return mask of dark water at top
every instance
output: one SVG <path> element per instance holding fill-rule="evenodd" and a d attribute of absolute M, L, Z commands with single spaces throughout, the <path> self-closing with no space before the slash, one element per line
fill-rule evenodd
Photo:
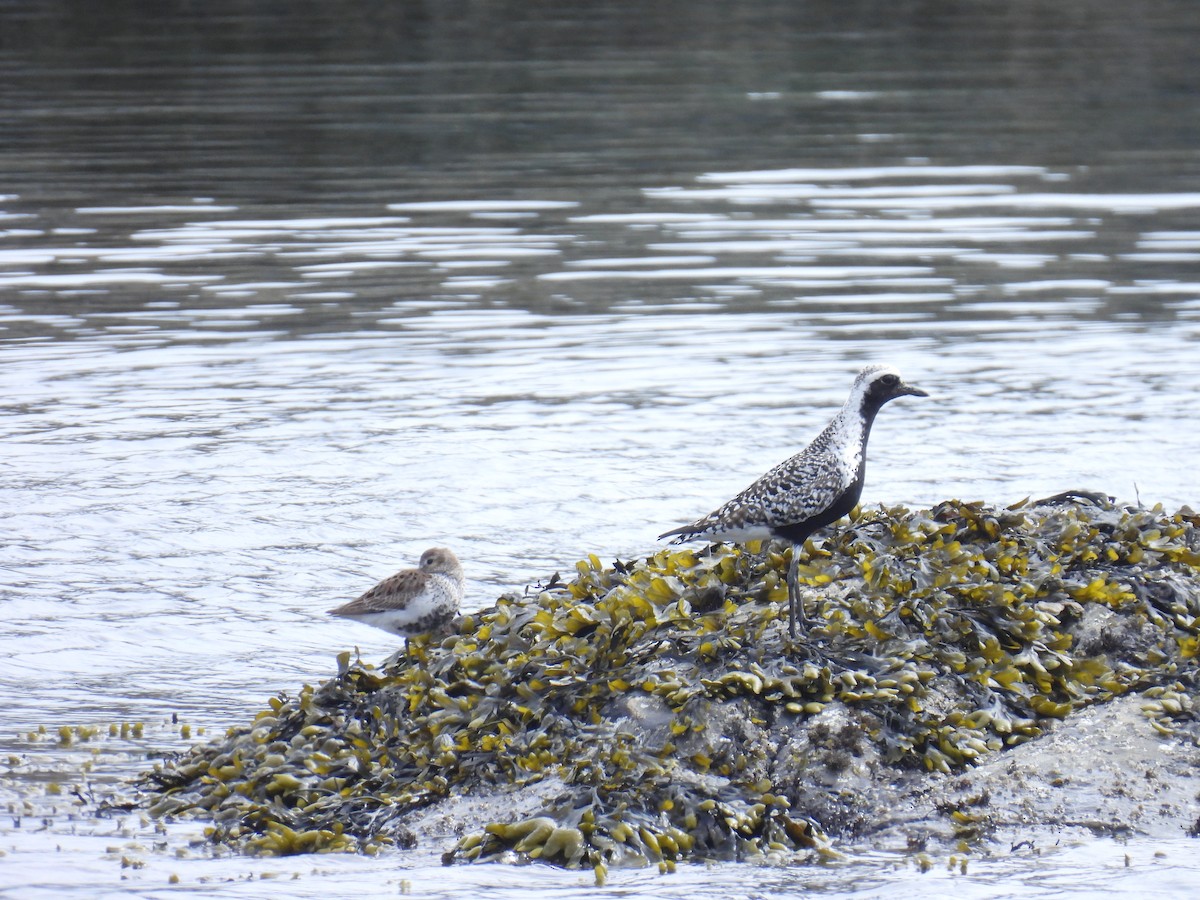
<path fill-rule="evenodd" d="M 13 738 L 35 726 L 182 717 L 217 728 L 247 719 L 268 694 L 327 677 L 336 651 L 358 644 L 369 659 L 392 649 L 385 635 L 322 614 L 442 542 L 466 562 L 473 609 L 594 552 L 606 558 L 645 554 L 665 528 L 704 513 L 800 446 L 825 423 L 861 364 L 888 360 L 934 396 L 889 405 L 874 429 L 865 502 L 925 504 L 956 495 L 1000 504 L 1080 486 L 1173 507 L 1199 500 L 1200 386 L 1200 18 L 1193 3 L 700 3 L 6 3 L 0 6 L 0 596 L 1 744 L 20 761 L 0 771 L 0 798 L 55 821 L 49 833 L 4 826 L 0 897 L 94 896 L 99 884 L 152 894 L 176 871 L 192 891 L 215 873 L 261 873 L 255 861 L 179 860 L 145 849 L 146 869 L 122 870 L 108 838 L 71 835 L 46 781 L 73 778 L 82 755 Z M 1153 840 L 1128 850 L 1093 844 L 1055 863 L 1024 860 L 929 878 L 874 856 L 818 877 L 834 895 L 925 894 L 931 881 L 970 898 L 1074 889 L 1103 896 L 1115 874 L 1167 895 L 1195 870 L 1172 868 L 1176 845 Z M 715 874 L 617 875 L 636 897 L 741 890 L 780 896 L 814 873 L 727 867 Z M 413 888 L 449 895 L 507 879 L 489 869 L 434 871 L 425 857 L 409 864 Z M 398 889 L 391 862 L 346 859 L 323 870 L 367 890 Z M 587 879 L 540 870 L 512 891 L 585 892 Z M 330 881 L 302 862 L 298 896 L 325 896 Z M 137 757 L 109 763 L 108 776 L 140 767 Z M 56 845 L 70 851 L 71 867 L 48 863 Z"/>
<path fill-rule="evenodd" d="M 8 188 L 39 213 L 94 202 L 170 202 L 204 195 L 243 207 L 375 208 L 379 201 L 514 195 L 534 188 L 612 205 L 642 187 L 676 183 L 710 171 L 812 166 L 842 167 L 929 157 L 941 163 L 985 162 L 1091 169 L 1081 188 L 1195 191 L 1200 174 L 1193 151 L 1200 142 L 1195 66 L 1196 14 L 1185 0 L 1137 4 L 1032 2 L 955 4 L 931 2 L 589 3 L 460 2 L 343 3 L 47 3 L 6 3 L 3 41 L 3 167 Z"/>

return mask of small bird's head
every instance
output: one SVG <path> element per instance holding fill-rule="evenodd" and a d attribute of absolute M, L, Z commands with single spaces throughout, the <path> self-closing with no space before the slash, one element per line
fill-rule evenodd
<path fill-rule="evenodd" d="M 424 572 L 450 574 L 458 571 L 462 568 L 456 556 L 451 550 L 441 547 L 429 548 L 422 553 L 419 562 L 419 569 Z"/>
<path fill-rule="evenodd" d="M 872 365 L 863 369 L 856 379 L 851 391 L 851 404 L 856 400 L 864 412 L 874 413 L 888 401 L 903 396 L 911 396 L 928 397 L 927 392 L 906 383 L 894 368 L 884 365 Z"/>

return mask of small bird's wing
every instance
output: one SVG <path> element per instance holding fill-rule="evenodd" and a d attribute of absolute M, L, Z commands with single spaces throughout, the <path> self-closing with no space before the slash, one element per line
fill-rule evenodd
<path fill-rule="evenodd" d="M 425 573 L 416 569 L 406 569 L 384 580 L 356 599 L 328 612 L 333 615 L 349 616 L 375 612 L 383 612 L 404 609 L 427 588 L 429 578 Z"/>

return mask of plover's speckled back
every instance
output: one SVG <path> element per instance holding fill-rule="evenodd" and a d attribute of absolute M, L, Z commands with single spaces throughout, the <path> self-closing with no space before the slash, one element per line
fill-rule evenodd
<path fill-rule="evenodd" d="M 442 631 L 456 615 L 465 590 L 465 576 L 459 561 L 453 552 L 445 548 L 430 548 L 422 554 L 417 568 L 403 570 L 384 580 L 352 602 L 328 611 L 332 615 L 356 620 L 404 637 Z"/>
<path fill-rule="evenodd" d="M 899 396 L 928 396 L 926 392 L 906 384 L 894 368 L 876 365 L 865 367 L 855 379 L 847 401 L 825 429 L 806 448 L 769 471 L 743 491 L 710 514 L 690 524 L 664 533 L 660 538 L 675 536 L 674 544 L 693 540 L 724 541 L 745 541 L 772 538 L 788 539 L 794 546 L 788 577 L 789 595 L 789 632 L 795 634 L 795 619 L 804 612 L 798 605 L 797 568 L 802 545 L 811 533 L 849 513 L 858 502 L 864 482 L 866 446 L 873 421 L 882 405 Z"/>

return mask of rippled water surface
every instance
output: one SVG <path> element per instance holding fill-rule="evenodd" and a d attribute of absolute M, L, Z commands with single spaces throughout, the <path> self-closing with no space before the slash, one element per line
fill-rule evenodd
<path fill-rule="evenodd" d="M 546 897 L 592 894 L 591 877 L 534 867 L 437 868 L 437 849 L 378 859 L 210 860 L 179 834 L 153 836 L 131 816 L 103 825 L 68 818 L 82 769 L 100 786 L 144 767 L 144 755 L 180 746 L 179 721 L 209 734 L 250 717 L 272 693 L 328 677 L 343 648 L 377 660 L 393 649 L 385 634 L 322 614 L 442 542 L 465 560 L 472 609 L 596 553 L 606 560 L 650 552 L 660 531 L 706 512 L 814 436 L 866 362 L 890 361 L 933 396 L 889 404 L 875 426 L 864 502 L 914 505 L 957 496 L 1000 504 L 1080 487 L 1174 508 L 1200 500 L 1200 153 L 1194 49 L 1200 24 L 1187 6 L 1163 1 L 1127 22 L 1121 5 L 980 4 L 959 11 L 912 4 L 746 4 L 555 7 L 398 4 L 369 12 L 347 5 L 110 6 L 101 18 L 64 3 L 8 3 L 0 11 L 0 490 L 0 685 L 1 765 L 0 896 L 49 897 L 117 893 L 264 896 L 324 896 L 331 890 Z M 1106 894 L 1120 885 L 1174 897 L 1195 880 L 1194 845 L 1183 840 L 1050 848 L 922 871 L 904 854 L 864 854 L 832 868 L 686 867 L 674 875 L 615 873 L 619 896 L 779 896 L 805 886 L 843 897 L 951 892 L 967 897 Z M 94 744 L 57 745 L 60 725 L 102 724 Z M 108 723 L 147 722 L 141 740 L 105 739 Z"/>

